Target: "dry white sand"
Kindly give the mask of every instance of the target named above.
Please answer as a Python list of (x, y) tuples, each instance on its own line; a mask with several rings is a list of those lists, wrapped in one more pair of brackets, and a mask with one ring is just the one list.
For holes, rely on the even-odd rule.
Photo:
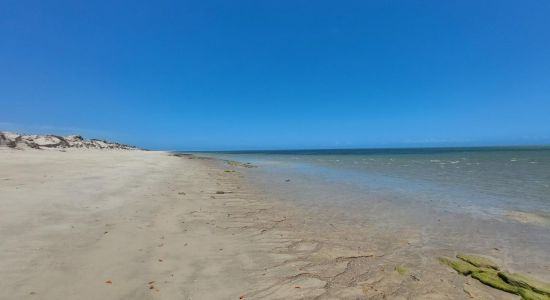
[(228, 232), (218, 231), (203, 222), (195, 222), (194, 213), (208, 219), (209, 215), (200, 215), (200, 211), (210, 209), (209, 195), (215, 192), (215, 182), (202, 170), (198, 170), (199, 164), (162, 153), (137, 151), (18, 151), (5, 149), (0, 152), (0, 237), (2, 241), (0, 245), (0, 299), (143, 299), (160, 297), (166, 299), (237, 299), (249, 286), (249, 278), (242, 266), (254, 266), (257, 255), (248, 250), (246, 245)]
[[(371, 243), (364, 227), (352, 227), (342, 224), (326, 224), (300, 210), (283, 206), (274, 201), (266, 200), (243, 184), (238, 167), (229, 167), (237, 172), (227, 172), (214, 162), (172, 156), (162, 152), (82, 150), (26, 150), (22, 151), (0, 148), (0, 299), (315, 299), (508, 299), (514, 296), (483, 286), (477, 281), (462, 277), (438, 264), (435, 259), (417, 256), (416, 245), (421, 240), (417, 232), (392, 232)], [(407, 267), (407, 272), (395, 272), (395, 266)]]

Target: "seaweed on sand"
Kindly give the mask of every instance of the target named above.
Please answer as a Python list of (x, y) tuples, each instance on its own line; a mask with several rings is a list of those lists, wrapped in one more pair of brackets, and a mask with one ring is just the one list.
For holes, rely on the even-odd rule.
[(466, 276), (471, 275), (471, 277), (478, 280), (484, 284), (503, 291), (519, 295), (525, 300), (550, 300), (550, 283), (543, 282), (520, 273), (510, 273), (505, 271), (501, 271), (498, 265), (494, 261), (487, 257), (469, 254), (458, 254), (456, 259), (445, 257), (438, 257), (440, 263), (449, 266), (460, 274)]

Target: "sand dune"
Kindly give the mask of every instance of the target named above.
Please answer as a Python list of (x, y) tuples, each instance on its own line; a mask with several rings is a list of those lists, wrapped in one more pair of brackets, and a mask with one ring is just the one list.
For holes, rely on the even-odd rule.
[(96, 139), (86, 140), (82, 136), (76, 135), (65, 136), (65, 137), (54, 135), (31, 135), (19, 134), (11, 132), (0, 132), (0, 147), (5, 146), (10, 148), (21, 149), (31, 148), (36, 149), (55, 149), (74, 148), (97, 149), (107, 149), (130, 150), (137, 149), (135, 147), (114, 142), (110, 142)]

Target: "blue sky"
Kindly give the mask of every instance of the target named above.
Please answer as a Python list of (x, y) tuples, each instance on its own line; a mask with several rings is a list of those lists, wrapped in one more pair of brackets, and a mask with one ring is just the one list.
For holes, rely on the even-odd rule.
[(516, 144), (550, 144), (550, 1), (511, 1), (298, 1), (45, 1), (5, 0), (0, 3), (0, 130), (63, 134), (80, 133), (88, 137), (106, 138), (156, 149), (254, 149), (427, 146)]

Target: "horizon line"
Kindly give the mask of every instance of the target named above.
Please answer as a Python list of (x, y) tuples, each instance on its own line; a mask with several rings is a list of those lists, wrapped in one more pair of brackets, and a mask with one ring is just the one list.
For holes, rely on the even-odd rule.
[(492, 145), (448, 146), (425, 146), (419, 147), (411, 146), (369, 147), (356, 147), (334, 148), (302, 148), (258, 149), (219, 150), (165, 150), (169, 152), (187, 153), (185, 152), (198, 153), (238, 153), (271, 152), (290, 152), (295, 151), (299, 152), (316, 151), (335, 151), (358, 150), (420, 150), (424, 149), (445, 150), (453, 150), (482, 149), (488, 150), (499, 149), (507, 150), (510, 149), (516, 149), (520, 148), (525, 150), (530, 149), (537, 150), (541, 148), (550, 148), (550, 144), (510, 144), (506, 145), (501, 144), (497, 145)]

